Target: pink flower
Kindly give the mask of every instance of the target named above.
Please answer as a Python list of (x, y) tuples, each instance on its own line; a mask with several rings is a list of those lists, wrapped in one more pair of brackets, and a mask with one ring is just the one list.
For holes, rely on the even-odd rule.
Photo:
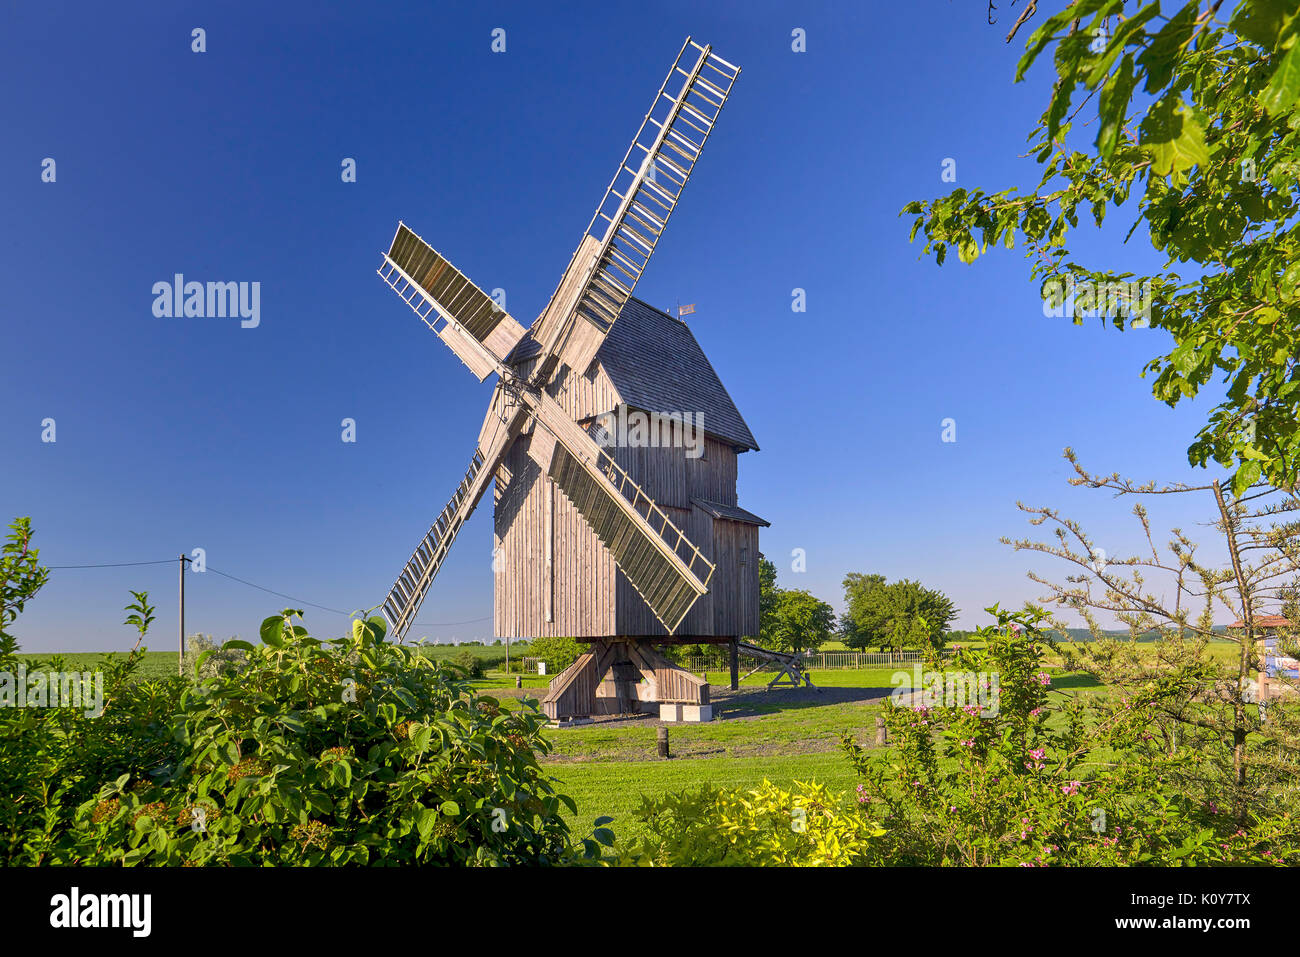
[(1040, 684), (1045, 687), (1050, 685), (1051, 681), (1050, 675), (1044, 672), (1038, 672), (1037, 678)]
[(1067, 796), (1072, 796), (1077, 792), (1081, 782), (1075, 780), (1061, 787), (1062, 792)]

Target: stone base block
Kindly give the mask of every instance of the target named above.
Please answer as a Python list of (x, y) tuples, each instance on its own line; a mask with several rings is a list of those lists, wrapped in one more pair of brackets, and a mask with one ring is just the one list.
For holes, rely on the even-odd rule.
[(683, 719), (683, 705), (679, 704), (665, 703), (659, 704), (659, 712), (660, 720), (667, 722), (681, 722)]

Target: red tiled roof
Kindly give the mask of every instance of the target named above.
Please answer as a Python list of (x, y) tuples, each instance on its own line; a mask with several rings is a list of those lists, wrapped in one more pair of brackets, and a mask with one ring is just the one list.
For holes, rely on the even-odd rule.
[[(1271, 628), (1289, 627), (1292, 623), (1286, 618), (1279, 615), (1265, 615), (1255, 618), (1254, 623), (1255, 627)], [(1231, 628), (1245, 628), (1245, 623), (1241, 619), (1227, 626)]]

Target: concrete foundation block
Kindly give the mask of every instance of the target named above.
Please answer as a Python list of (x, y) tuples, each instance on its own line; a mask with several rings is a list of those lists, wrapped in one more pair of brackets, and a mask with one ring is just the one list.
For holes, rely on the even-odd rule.
[(712, 705), (701, 705), (686, 704), (678, 706), (681, 708), (681, 720), (688, 723), (705, 722), (711, 721), (713, 717), (712, 709)]
[(665, 703), (659, 704), (659, 712), (660, 720), (667, 722), (679, 722), (683, 721), (683, 705), (679, 704)]

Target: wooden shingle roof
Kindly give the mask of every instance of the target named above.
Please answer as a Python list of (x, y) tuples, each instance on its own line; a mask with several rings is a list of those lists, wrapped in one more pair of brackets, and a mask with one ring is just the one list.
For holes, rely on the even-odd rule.
[[(691, 413), (699, 416), (702, 430), (742, 450), (759, 450), (752, 433), (687, 325), (636, 298), (630, 298), (595, 356), (623, 401), (631, 408), (660, 413)], [(536, 356), (541, 348), (531, 334), (524, 337), (506, 360), (512, 365)]]

